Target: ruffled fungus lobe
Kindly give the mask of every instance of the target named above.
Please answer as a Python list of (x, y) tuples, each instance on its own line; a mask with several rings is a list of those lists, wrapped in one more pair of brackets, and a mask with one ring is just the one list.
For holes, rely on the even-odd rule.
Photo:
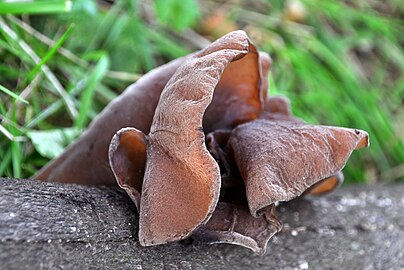
[(146, 151), (147, 147), (147, 138), (142, 132), (134, 128), (122, 128), (112, 139), (109, 150), (109, 158), (112, 170), (119, 186), (125, 190), (135, 204), (139, 212), (141, 194), (143, 179), (146, 163), (147, 155)]
[(309, 188), (305, 193), (306, 195), (313, 196), (322, 196), (329, 193), (333, 191), (337, 188), (343, 183), (344, 177), (343, 173), (341, 171), (339, 172), (338, 172), (334, 175), (318, 182)]
[[(202, 122), (204, 116), (208, 127), (221, 126), (229, 128), (257, 117), (261, 110), (262, 90), (260, 86), (261, 69), (257, 62), (259, 58), (255, 48), (250, 44), (244, 32), (236, 31), (214, 42), (211, 46), (189, 58), (174, 74), (162, 92), (159, 103), (156, 109), (149, 135), (139, 135), (139, 131), (124, 129), (112, 140), (110, 154), (111, 165), (120, 185), (124, 187), (135, 201), (139, 197), (138, 188), (129, 187), (128, 183), (138, 183), (129, 179), (138, 177), (127, 173), (131, 166), (122, 162), (122, 157), (130, 157), (136, 150), (130, 150), (131, 145), (124, 145), (122, 149), (128, 148), (129, 150), (121, 150), (123, 136), (129, 136), (137, 140), (136, 146), (147, 140), (147, 159), (140, 201), (140, 223), (139, 238), (142, 245), (154, 245), (182, 239), (188, 236), (198, 227), (207, 222), (214, 210), (218, 201), (220, 185), (220, 173), (218, 165), (206, 148)], [(225, 102), (223, 98), (233, 92), (233, 96), (226, 106), (217, 106), (208, 112), (207, 108), (209, 104)], [(239, 87), (232, 87), (228, 84), (229, 74), (233, 74), (233, 78), (240, 82)], [(215, 89), (219, 92), (215, 99), (213, 94)], [(217, 123), (213, 121), (212, 114), (216, 115)], [(221, 77), (225, 79), (223, 83), (219, 83)], [(228, 114), (223, 108), (233, 112)], [(251, 71), (242, 73), (243, 69)], [(242, 108), (239, 112), (235, 108)]]
[(258, 217), (262, 209), (278, 201), (289, 201), (299, 196), (308, 188), (318, 182), (339, 172), (345, 165), (353, 150), (368, 146), (368, 136), (366, 132), (352, 129), (322, 126), (314, 126), (284, 121), (271, 121), (264, 119), (260, 119), (239, 126), (235, 128), (228, 142), (246, 186), (248, 204), (252, 215)]
[(271, 114), (287, 116), (292, 116), (292, 114), (290, 104), (290, 100), (287, 98), (283, 96), (270, 96), (265, 99), (264, 108), (263, 108), (265, 113), (266, 112)]
[[(167, 64), (155, 69), (144, 76), (137, 82), (126, 89), (124, 93), (114, 100), (97, 116), (83, 135), (60, 156), (52, 161), (38, 172), (33, 178), (48, 181), (85, 184), (105, 184), (112, 185), (117, 184), (108, 162), (108, 148), (113, 135), (120, 129), (126, 127), (134, 127), (145, 134), (149, 133), (155, 111), (162, 91), (176, 70), (188, 59), (210, 54), (219, 55), (224, 55), (230, 52), (235, 44), (239, 44), (243, 40), (246, 51), (239, 55), (237, 61), (231, 61), (225, 68), (216, 66), (206, 67), (201, 63), (186, 72), (191, 73), (202, 68), (215, 70), (214, 72), (220, 73), (220, 80), (215, 87), (213, 99), (204, 116), (203, 123), (203, 128), (205, 132), (211, 131), (220, 128), (232, 128), (241, 123), (249, 121), (258, 117), (262, 109), (262, 99), (266, 96), (268, 71), (270, 64), (269, 56), (265, 53), (258, 53), (256, 48), (249, 41), (245, 33), (241, 31), (235, 31), (223, 37), (202, 51), (173, 61)], [(194, 76), (190, 76), (196, 81), (199, 79)]]
[(266, 95), (268, 86), (267, 79), (270, 63), (270, 59), (267, 53), (258, 53), (254, 45), (248, 44), (248, 53), (239, 60), (231, 62), (226, 68), (221, 76), (215, 91), (213, 99), (204, 116), (204, 132), (208, 133), (218, 129), (229, 129), (233, 128), (239, 124), (247, 122), (257, 118), (262, 110), (262, 105)]
[(301, 120), (292, 116), (289, 99), (279, 96), (267, 96), (268, 81), (267, 77), (271, 62), (268, 55), (257, 51), (243, 31), (235, 31), (219, 39), (205, 49), (156, 69), (131, 86), (117, 99), (112, 102), (91, 124), (88, 130), (58, 158), (40, 171), (36, 178), (44, 180), (88, 184), (117, 184), (125, 190), (135, 203), (139, 213), (139, 241), (144, 246), (161, 244), (183, 239), (190, 236), (199, 241), (210, 243), (230, 243), (247, 247), (257, 253), (264, 253), (269, 239), (281, 229), (281, 224), (274, 214), (275, 202), (291, 200), (303, 194), (314, 196), (325, 194), (336, 188), (344, 180), (341, 171), (352, 151), (368, 145), (368, 135), (363, 131), (343, 128), (307, 125)]
[(212, 217), (207, 224), (196, 231), (192, 237), (198, 241), (212, 244), (215, 243), (228, 243), (243, 246), (250, 249), (256, 253), (261, 254), (265, 253), (267, 244), (270, 238), (279, 231), (282, 227), (281, 223), (273, 213), (274, 207), (267, 207), (260, 218), (256, 218), (251, 216), (247, 207), (242, 205), (238, 205), (225, 202), (219, 202)]
[(112, 138), (117, 131), (124, 127), (135, 127), (145, 133), (149, 132), (154, 112), (158, 102), (161, 92), (178, 67), (184, 62), (186, 58), (180, 58), (155, 69), (144, 76), (138, 81), (127, 88), (125, 92), (111, 102), (92, 122), (89, 127), (81, 137), (64, 151), (62, 155), (53, 160), (39, 171), (33, 178), (52, 182), (56, 182), (101, 185), (101, 184), (116, 185), (116, 180), (109, 166), (108, 153), (109, 146)]
[(303, 123), (303, 121), (293, 116), (291, 111), (290, 102), (288, 98), (283, 96), (270, 96), (265, 99), (265, 102), (259, 118), (274, 121), (284, 121), (298, 123)]

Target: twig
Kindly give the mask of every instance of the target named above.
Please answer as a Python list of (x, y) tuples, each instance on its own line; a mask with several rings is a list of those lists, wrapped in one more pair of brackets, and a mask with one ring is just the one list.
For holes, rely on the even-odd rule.
[(112, 79), (117, 79), (123, 81), (136, 81), (142, 76), (141, 74), (131, 73), (120, 71), (114, 71), (110, 70), (106, 72), (105, 76)]
[[(24, 98), (22, 99), (26, 99), (31, 95), (33, 88), (34, 88), (40, 83), (42, 76), (41, 74), (37, 74), (33, 80), (28, 84), (20, 94), (20, 97)], [(17, 104), (20, 104), (20, 102), (17, 102)]]
[(197, 33), (191, 29), (186, 29), (186, 31), (180, 36), (194, 46), (199, 49), (202, 49), (206, 47), (211, 44), (211, 41), (210, 41), (201, 35)]

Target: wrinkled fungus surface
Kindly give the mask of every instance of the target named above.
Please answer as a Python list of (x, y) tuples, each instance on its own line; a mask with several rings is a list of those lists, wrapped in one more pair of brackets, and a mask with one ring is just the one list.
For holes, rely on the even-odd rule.
[(148, 73), (109, 105), (93, 122), (87, 131), (58, 158), (42, 169), (35, 177), (42, 180), (90, 184), (117, 184), (125, 190), (136, 205), (139, 215), (139, 242), (145, 246), (162, 244), (191, 237), (200, 242), (209, 243), (229, 243), (244, 246), (260, 254), (264, 253), (269, 239), (283, 227), (276, 216), (276, 202), (286, 202), (302, 195), (318, 196), (331, 192), (343, 182), (342, 170), (353, 150), (368, 146), (368, 134), (360, 130), (326, 126), (310, 125), (292, 116), (289, 99), (281, 96), (267, 96), (268, 84), (267, 77), (271, 63), (268, 54), (258, 51), (243, 31), (234, 31), (214, 42), (205, 49), (167, 64)]

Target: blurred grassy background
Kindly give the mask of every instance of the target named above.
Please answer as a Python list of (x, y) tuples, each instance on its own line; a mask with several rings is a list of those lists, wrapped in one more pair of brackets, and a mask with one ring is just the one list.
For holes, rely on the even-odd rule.
[(90, 0), (62, 1), (37, 0), (29, 2), (0, 2), (0, 176), (28, 177), (71, 142), (104, 106), (144, 73), (159, 65), (203, 47), (210, 41), (234, 29), (244, 29), (261, 50), (269, 52), (273, 59), (273, 67), (270, 76), (270, 94), (283, 94), (291, 99), (294, 113), (308, 122), (359, 128), (370, 132), (371, 148), (355, 152), (344, 171), (348, 182), (403, 181), (404, 177), (404, 33), (403, 29), (404, 7), (401, 0), (376, 1), (372, 0), (351, 1), (323, 0), (277, 1), (230, 0), (226, 1), (167, 0), (145, 1), (126, 0), (94, 2)]

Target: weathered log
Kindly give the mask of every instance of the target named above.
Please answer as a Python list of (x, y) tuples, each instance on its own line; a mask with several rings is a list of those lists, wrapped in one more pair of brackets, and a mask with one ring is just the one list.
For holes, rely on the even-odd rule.
[(284, 224), (283, 230), (270, 240), (266, 254), (262, 256), (254, 255), (249, 249), (225, 244), (206, 245), (188, 241), (152, 247), (141, 247), (137, 239), (138, 221), (135, 206), (123, 191), (109, 187), (94, 187), (49, 183), (28, 180), (0, 179), (0, 269), (403, 269), (404, 262), (404, 185), (386, 186), (348, 186), (327, 197), (312, 199), (300, 199), (278, 207), (279, 217)]

